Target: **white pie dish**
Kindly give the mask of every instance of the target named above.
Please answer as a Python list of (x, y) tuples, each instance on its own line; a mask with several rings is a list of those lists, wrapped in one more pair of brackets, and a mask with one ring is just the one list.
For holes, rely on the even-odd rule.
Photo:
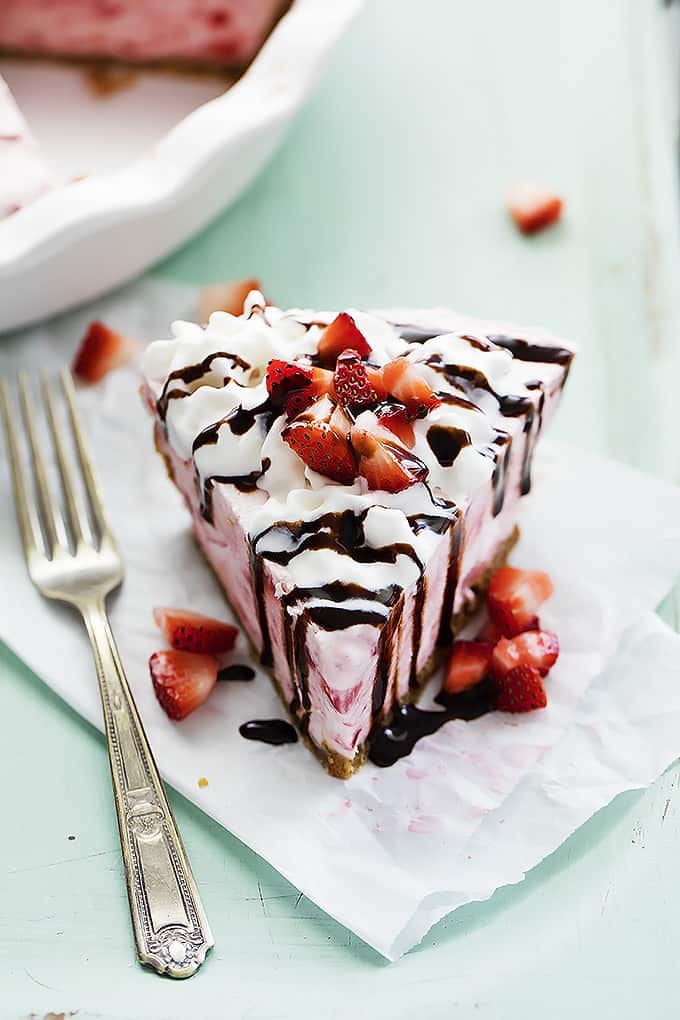
[[(187, 240), (245, 188), (274, 150), (290, 120), (309, 93), (330, 50), (360, 8), (363, 0), (295, 0), (243, 77), (227, 91), (195, 108), (141, 155), (116, 169), (102, 171), (49, 192), (0, 223), (0, 331), (9, 330), (57, 313), (96, 296), (134, 276)], [(131, 101), (158, 102), (158, 93), (142, 81), (138, 95), (130, 89)], [(117, 143), (125, 150), (127, 125), (139, 134), (140, 128), (123, 116), (116, 125)], [(44, 65), (37, 65), (35, 74), (49, 74)], [(73, 145), (83, 147), (83, 137), (73, 139)], [(85, 130), (92, 130), (92, 122), (84, 118)]]

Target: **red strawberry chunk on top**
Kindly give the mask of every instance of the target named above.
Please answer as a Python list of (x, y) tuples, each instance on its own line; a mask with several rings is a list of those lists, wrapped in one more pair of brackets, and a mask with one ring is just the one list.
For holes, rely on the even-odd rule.
[(357, 327), (353, 318), (347, 312), (342, 312), (326, 327), (320, 338), (318, 346), (318, 355), (321, 361), (326, 364), (334, 364), (339, 355), (345, 350), (350, 349), (354, 351), (362, 358), (366, 358), (371, 352), (371, 348), (366, 339)]
[(279, 359), (274, 359), (267, 364), (266, 375), (266, 387), (273, 403), (278, 406), (283, 406), (289, 394), (297, 390), (304, 390), (312, 381), (312, 368)]
[(272, 403), (277, 407), (285, 407), (287, 417), (295, 417), (307, 409), (320, 397), (328, 393), (333, 383), (333, 373), (327, 369), (274, 359), (267, 365), (266, 376), (266, 384)]
[(287, 417), (293, 418), (304, 412), (317, 400), (330, 392), (333, 385), (333, 372), (315, 365), (312, 369), (312, 378), (310, 383), (302, 389), (293, 392), (288, 396), (285, 407)]
[(545, 572), (535, 571), (527, 571), (507, 566), (499, 569), (492, 576), (488, 591), (487, 603), (490, 617), (507, 637), (512, 637), (526, 630), (535, 629), (538, 625), (537, 609), (553, 594), (553, 586), (549, 576)]
[(236, 626), (187, 610), (174, 608), (156, 607), (153, 611), (155, 622), (164, 633), (168, 642), (173, 648), (186, 651), (218, 655), (230, 650), (234, 647), (238, 632)]
[(93, 384), (99, 381), (109, 372), (130, 360), (138, 350), (138, 345), (131, 339), (113, 330), (102, 322), (97, 320), (90, 323), (76, 354), (72, 368), (74, 376), (84, 383)]
[(171, 719), (180, 720), (184, 718), (205, 702), (217, 681), (217, 661), (214, 656), (175, 650), (163, 650), (153, 654), (149, 661), (149, 668), (156, 696), (162, 708)]
[(412, 422), (408, 415), (404, 406), (399, 404), (387, 404), (377, 410), (376, 414), (381, 425), (395, 435), (409, 450), (415, 446), (415, 434)]
[(496, 696), (496, 707), (498, 711), (513, 713), (522, 713), (546, 707), (547, 699), (539, 671), (534, 667), (524, 664), (512, 668), (508, 674), (495, 678)]
[(358, 472), (366, 481), (370, 490), (381, 490), (393, 493), (399, 492), (424, 479), (427, 474), (427, 468), (425, 464), (398, 444), (376, 435), (364, 427), (354, 426), (350, 434), (351, 443), (358, 460)]
[(378, 393), (372, 384), (366, 365), (362, 362), (358, 354), (353, 350), (344, 350), (337, 359), (332, 392), (335, 399), (344, 406), (351, 409), (357, 409), (364, 408), (376, 403), (379, 398)]
[(413, 418), (424, 417), (428, 412), (441, 404), (441, 399), (432, 389), (424, 375), (423, 368), (403, 358), (399, 358), (383, 366), (382, 377), (385, 388), (392, 397), (404, 406), (409, 417)]
[(493, 649), (493, 645), (486, 642), (467, 641), (459, 640), (453, 645), (443, 686), (446, 693), (453, 694), (459, 693), (482, 681), (489, 673)]
[(515, 224), (520, 231), (526, 234), (533, 234), (556, 222), (561, 216), (563, 205), (562, 197), (550, 190), (529, 182), (519, 182), (510, 190), (507, 203), (510, 214)]
[(537, 669), (542, 676), (546, 675), (555, 663), (559, 655), (559, 640), (554, 633), (536, 630), (521, 633), (512, 639), (501, 638), (494, 648), (491, 664), (494, 675), (498, 677), (504, 676), (517, 666), (522, 664), (531, 666)]
[(328, 421), (305, 417), (296, 419), (289, 423), (282, 432), (282, 438), (299, 457), (313, 470), (337, 482), (349, 484), (357, 477), (357, 466), (348, 438), (349, 429), (343, 430), (336, 425), (337, 416), (333, 415), (334, 420)]

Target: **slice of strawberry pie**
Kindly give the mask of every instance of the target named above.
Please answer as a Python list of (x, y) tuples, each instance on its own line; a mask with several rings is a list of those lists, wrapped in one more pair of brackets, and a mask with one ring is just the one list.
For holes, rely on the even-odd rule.
[(205, 328), (182, 321), (173, 325), (172, 338), (151, 344), (145, 356), (145, 398), (155, 418), (156, 443), (192, 515), (195, 535), (262, 662), (270, 667), (282, 699), (309, 744), (333, 776), (348, 777), (365, 761), (373, 734), (401, 704), (415, 699), (437, 660), (437, 649), (448, 644), (479, 603), (493, 571), (503, 564), (516, 539), (517, 501), (530, 490), (533, 448), (556, 408), (574, 354), (570, 348), (542, 332), (468, 319), (445, 310), (382, 313), (285, 311), (267, 305), (259, 292), (250, 293), (241, 316), (215, 311)]

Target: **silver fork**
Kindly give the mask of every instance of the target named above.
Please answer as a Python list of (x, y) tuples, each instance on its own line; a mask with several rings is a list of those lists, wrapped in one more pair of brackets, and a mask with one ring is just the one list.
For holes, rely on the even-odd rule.
[(177, 979), (190, 976), (199, 968), (214, 941), (159, 773), (127, 682), (107, 616), (105, 598), (123, 582), (123, 563), (108, 522), (77, 412), (74, 388), (69, 372), (61, 372), (61, 385), (90, 514), (83, 506), (57, 412), (54, 389), (46, 373), (42, 373), (41, 386), (45, 412), (63, 492), (64, 512), (54, 497), (41, 451), (33, 401), (25, 375), (19, 378), (19, 400), (32, 466), (32, 484), (24, 467), (15, 420), (15, 407), (7, 380), (0, 382), (0, 397), (13, 483), (16, 512), (30, 577), (43, 596), (69, 604), (80, 612), (90, 637), (102, 701), (113, 788), (136, 949), (139, 961)]

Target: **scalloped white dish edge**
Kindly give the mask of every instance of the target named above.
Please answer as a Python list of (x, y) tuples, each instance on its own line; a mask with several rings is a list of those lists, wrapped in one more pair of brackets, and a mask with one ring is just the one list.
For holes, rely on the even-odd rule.
[(0, 224), (0, 332), (33, 323), (95, 297), (128, 280), (179, 246), (237, 197), (271, 155), (291, 119), (310, 92), (328, 54), (363, 5), (364, 0), (297, 0), (280, 21), (249, 69), (226, 93), (200, 106), (171, 129), (152, 150), (119, 171), (95, 175), (51, 191)]

